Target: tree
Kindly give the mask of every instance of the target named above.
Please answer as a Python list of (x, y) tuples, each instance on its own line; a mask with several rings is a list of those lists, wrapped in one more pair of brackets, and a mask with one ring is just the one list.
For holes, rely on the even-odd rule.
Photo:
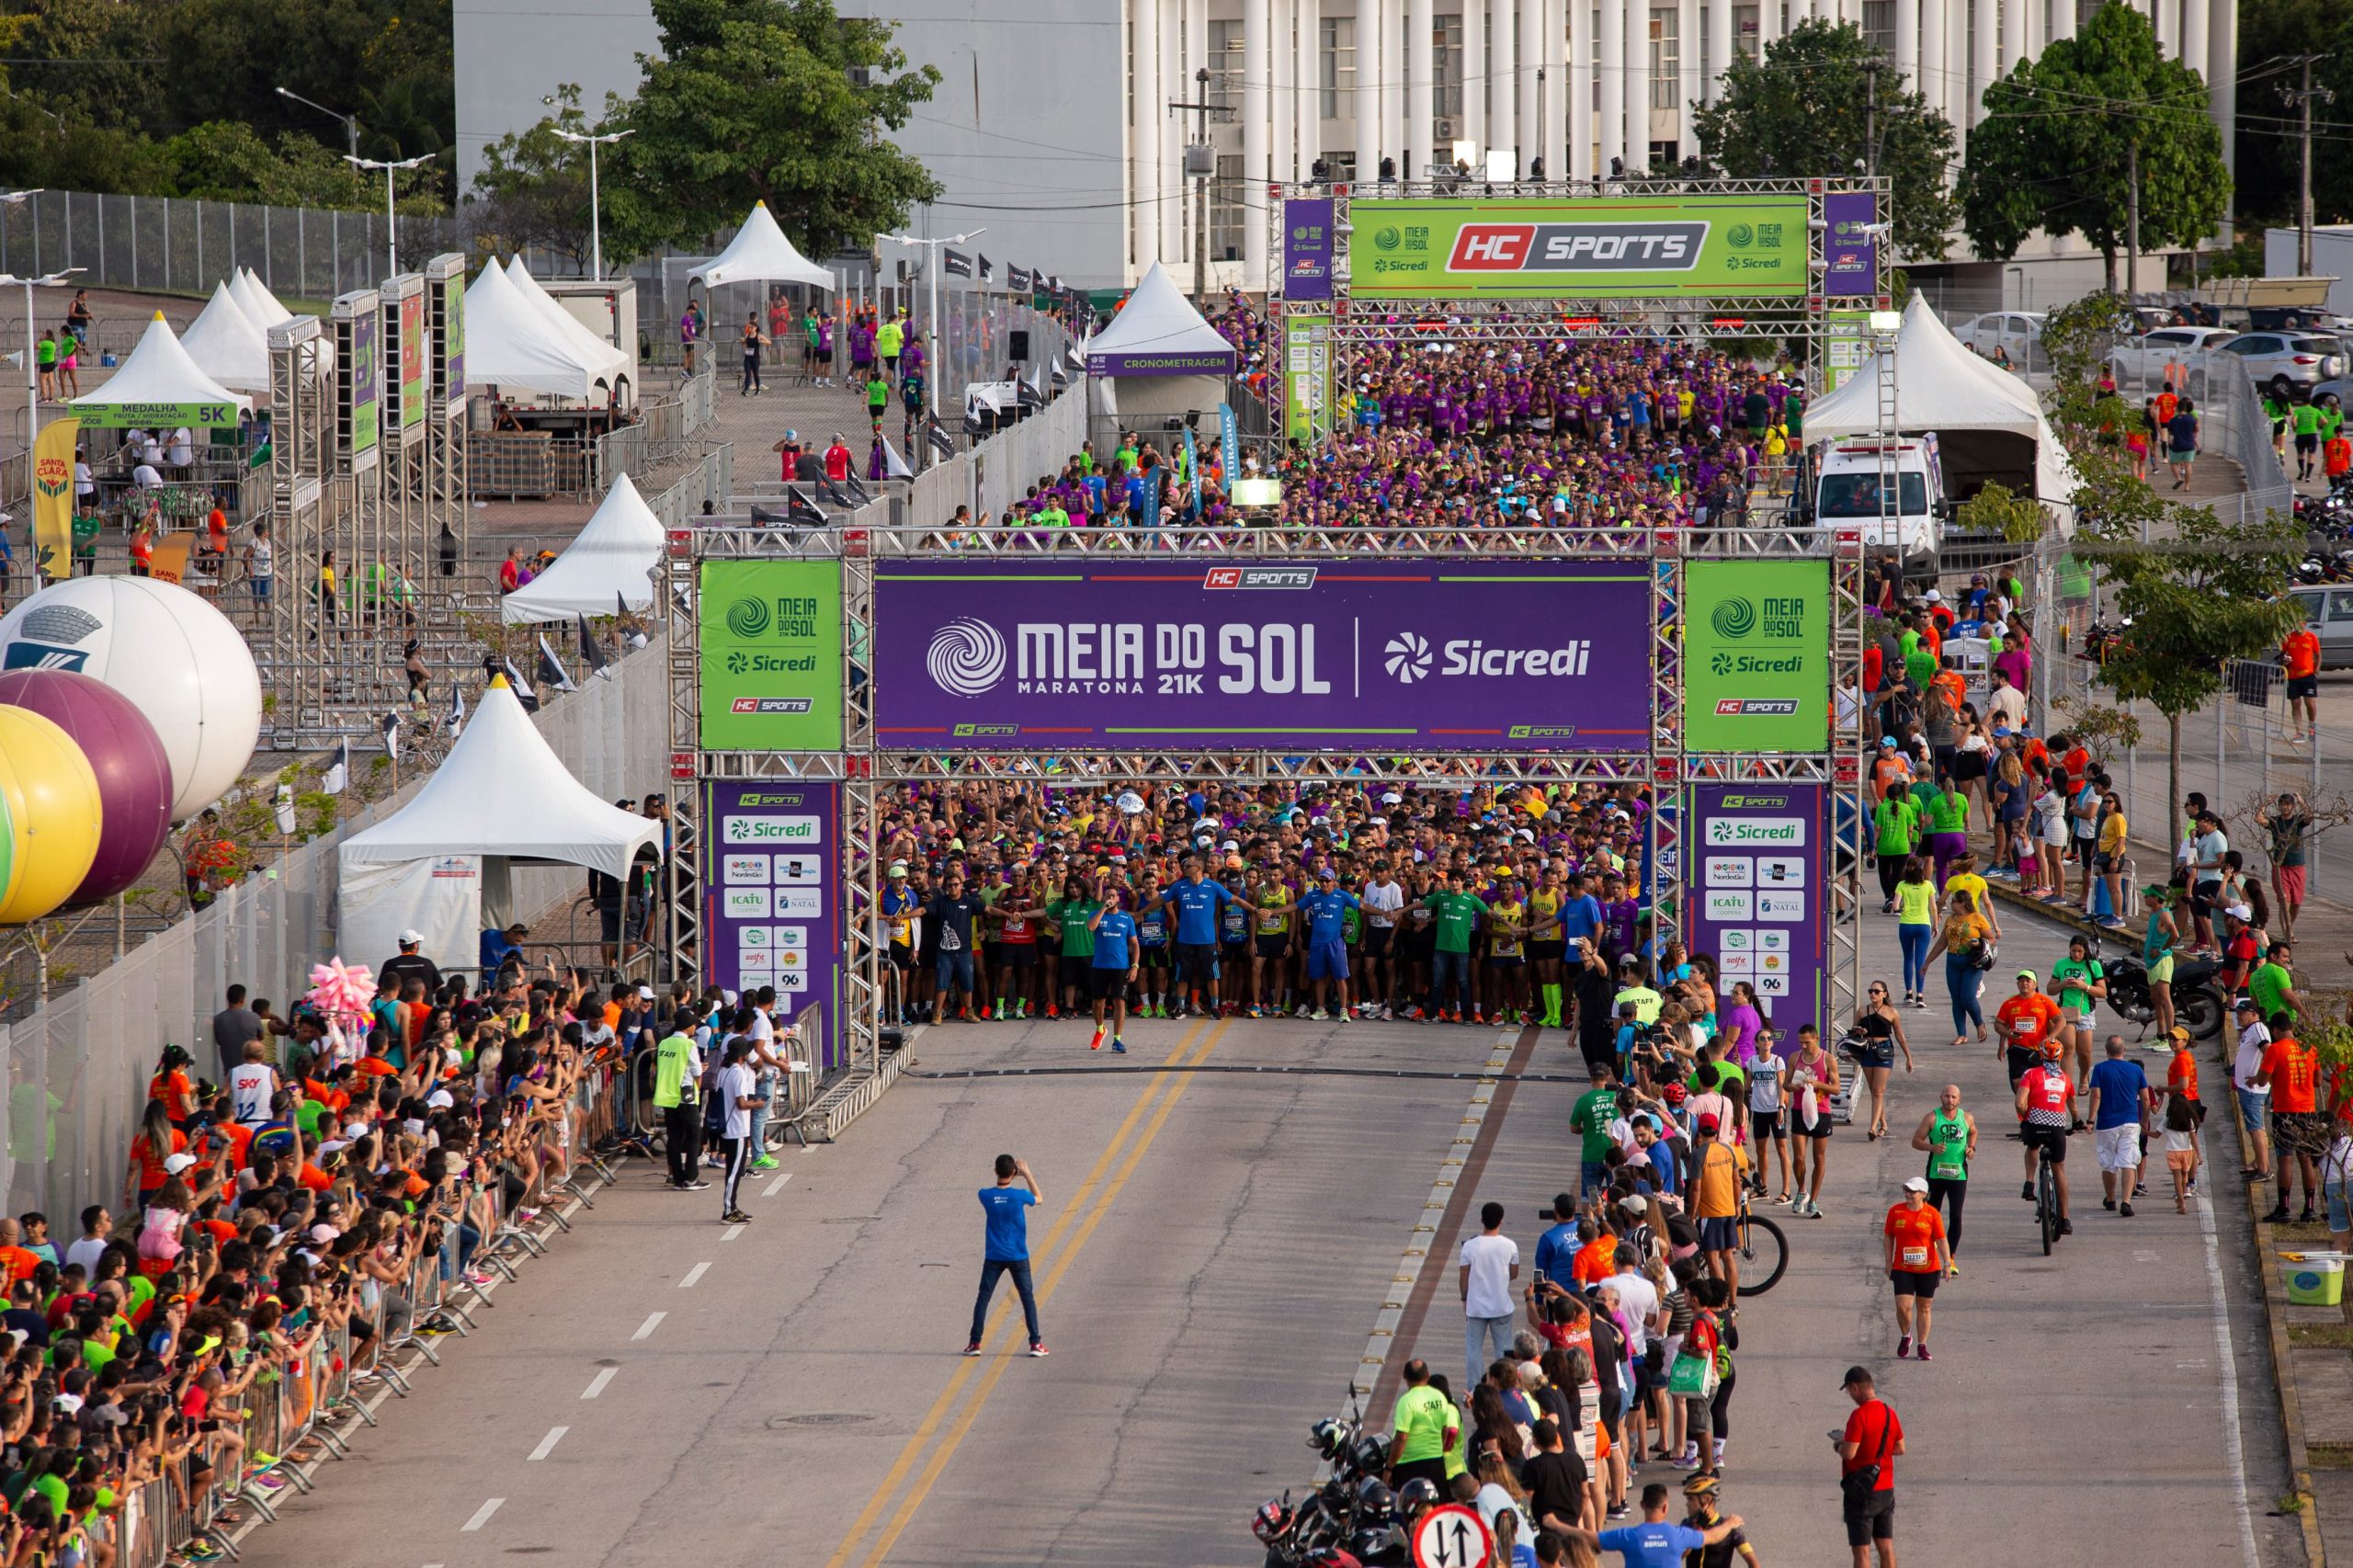
[(2137, 163), (2141, 248), (2188, 244), (2212, 233), (2223, 218), (2231, 188), (2204, 83), (2196, 72), (2161, 55), (2148, 19), (2130, 6), (2110, 0), (2075, 38), (2054, 40), (2035, 59), (2023, 61), (1983, 95), (1986, 115), (1970, 131), (1961, 189), (1963, 227), (1980, 257), (2006, 261), (2035, 233), (2080, 235), (2104, 254), (2108, 291), (2117, 290), (2117, 256), (2131, 242), (2131, 170)]
[[(580, 107), (580, 86), (564, 83), (556, 89), (557, 110), (524, 131), (508, 133), (487, 146), (468, 202), (480, 246), (492, 253), (536, 246), (567, 256), (584, 270), (591, 250), (590, 178), (586, 148), (558, 136), (557, 131), (602, 134), (626, 107), (609, 95), (604, 118), (592, 127)], [(608, 242), (608, 260), (626, 261), (631, 254)]]
[(917, 105), (929, 101), (940, 74), (929, 65), (909, 72), (890, 22), (837, 17), (831, 0), (654, 0), (661, 51), (639, 56), (642, 83), (624, 119), (635, 135), (614, 147), (606, 195), (608, 243), (638, 255), (667, 242), (692, 247), (739, 224), (755, 200), (763, 201), (804, 253), (820, 258), (904, 222), (914, 205), (938, 199), (943, 187), (881, 132), (902, 131)]
[[(243, 123), (209, 122), (175, 136), (158, 149), (172, 169), (172, 194), (216, 200), (362, 210), (381, 210), (383, 188), (377, 175), (357, 170), (340, 155), (304, 135), (282, 132), (272, 144)], [(429, 165), (395, 174), (398, 211), (431, 217), (446, 212), (439, 171)]]
[(1762, 63), (1736, 49), (1715, 103), (1693, 108), (1692, 124), (1706, 165), (1728, 177), (1843, 177), (1871, 165), (1892, 180), (1893, 246), (1907, 256), (1941, 259), (1957, 210), (1945, 187), (1945, 171), (1956, 147), (1953, 128), (1850, 24), (1812, 19), (1768, 45)]
[(2149, 543), (2109, 530), (2092, 540), (2079, 534), (2077, 552), (2087, 556), (2116, 593), (2115, 608), (2131, 622), (2120, 645), (2108, 654), (2098, 677), (2123, 701), (2148, 701), (2167, 723), (2168, 801), (2180, 801), (2181, 721), (2221, 693), (2227, 661), (2268, 654), (2303, 617), (2297, 600), (2278, 593), (2304, 550), (2301, 527), (2287, 514), (2259, 514), (2247, 521), (2225, 521), (2206, 507), (2167, 507), (2164, 532)]

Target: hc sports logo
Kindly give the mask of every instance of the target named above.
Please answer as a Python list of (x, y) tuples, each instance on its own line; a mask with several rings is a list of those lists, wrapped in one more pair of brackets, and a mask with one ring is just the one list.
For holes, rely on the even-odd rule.
[(1621, 271), (1689, 271), (1698, 267), (1709, 228), (1707, 221), (1646, 222), (1469, 222), (1460, 228), (1447, 267), (1450, 272), (1617, 270)]

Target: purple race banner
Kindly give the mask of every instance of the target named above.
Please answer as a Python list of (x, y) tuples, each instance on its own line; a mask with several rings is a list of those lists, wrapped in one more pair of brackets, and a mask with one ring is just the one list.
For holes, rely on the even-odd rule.
[(1333, 299), (1335, 204), (1331, 198), (1288, 199), (1284, 204), (1284, 247), (1282, 295), (1289, 301), (1320, 301)]
[(1878, 238), (1865, 231), (1877, 222), (1876, 195), (1870, 192), (1825, 193), (1824, 200), (1825, 271), (1823, 293), (1827, 296), (1870, 297), (1877, 295)]
[(1800, 1025), (1824, 1027), (1828, 882), (1826, 789), (1821, 784), (1691, 784), (1684, 835), (1687, 949), (1716, 956), (1720, 994), (1742, 980), (1753, 985), (1784, 1056), (1793, 1052)]
[(875, 565), (875, 729), (884, 749), (1150, 747), (1292, 751), (1646, 752), (1652, 741), (1652, 587), (1643, 571), (1618, 562), (1539, 562), (1522, 566), (1372, 558), (1347, 562), (926, 561)]
[(705, 785), (706, 880), (703, 915), (704, 968), (709, 982), (738, 994), (771, 985), (777, 990), (776, 1023), (803, 1020), (801, 1057), (829, 1070), (844, 1062), (840, 905), (843, 849), (838, 787), (832, 784), (709, 783)]

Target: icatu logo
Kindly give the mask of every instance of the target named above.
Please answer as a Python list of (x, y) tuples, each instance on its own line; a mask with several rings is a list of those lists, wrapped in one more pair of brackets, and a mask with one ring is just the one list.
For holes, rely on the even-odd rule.
[(993, 687), (1004, 675), (1006, 660), (1006, 645), (996, 630), (986, 623), (968, 617), (946, 623), (935, 633), (926, 654), (926, 671), (937, 685), (949, 693), (969, 697), (983, 695)]

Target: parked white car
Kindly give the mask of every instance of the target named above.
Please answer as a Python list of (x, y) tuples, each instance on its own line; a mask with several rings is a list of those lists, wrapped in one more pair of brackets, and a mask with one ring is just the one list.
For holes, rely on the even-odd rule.
[(2046, 314), (2042, 312), (2009, 311), (1989, 312), (1976, 316), (1954, 328), (1954, 335), (1963, 345), (1991, 360), (2000, 352), (2014, 369), (2027, 369), (2039, 351)]
[[(2150, 395), (2172, 380), (2186, 380), (2193, 396), (2202, 396), (2209, 363), (2207, 356), (2236, 335), (2230, 328), (2170, 326), (2153, 330), (2111, 350), (2108, 360), (2120, 391), (2135, 395)], [(2177, 367), (2184, 374), (2173, 375)]]
[(2240, 357), (2245, 371), (2258, 388), (2283, 398), (2307, 398), (2318, 384), (2347, 374), (2347, 359), (2342, 343), (2334, 336), (2313, 334), (2251, 331), (2235, 335), (2221, 347), (2222, 353)]

